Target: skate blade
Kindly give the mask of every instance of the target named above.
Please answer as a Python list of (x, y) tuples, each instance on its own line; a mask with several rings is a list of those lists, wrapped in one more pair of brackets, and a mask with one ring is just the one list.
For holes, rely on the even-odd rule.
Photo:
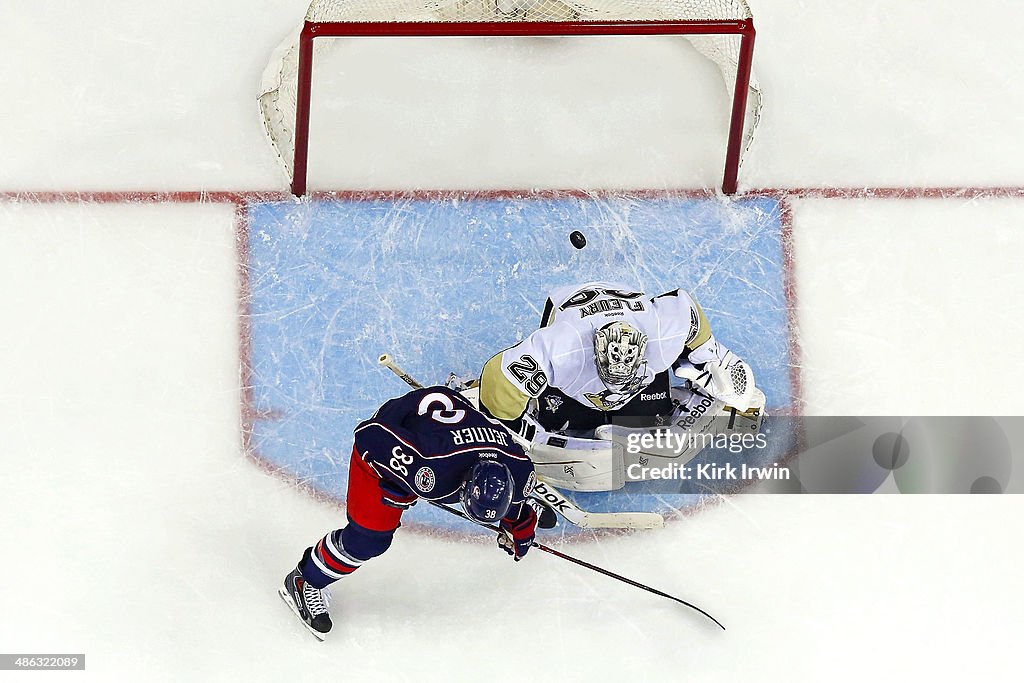
[(278, 594), (290, 609), (296, 616), (300, 622), (318, 641), (323, 642), (327, 634), (321, 633), (312, 628), (301, 616), (296, 604), (288, 591), (283, 587), (278, 587)]

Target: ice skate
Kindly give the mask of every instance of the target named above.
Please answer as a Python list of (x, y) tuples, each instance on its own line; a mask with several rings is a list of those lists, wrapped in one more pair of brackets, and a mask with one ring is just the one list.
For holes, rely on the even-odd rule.
[(317, 639), (323, 641), (333, 626), (327, 609), (329, 605), (330, 593), (328, 589), (317, 589), (307, 583), (297, 567), (285, 577), (284, 584), (278, 591), (279, 595)]

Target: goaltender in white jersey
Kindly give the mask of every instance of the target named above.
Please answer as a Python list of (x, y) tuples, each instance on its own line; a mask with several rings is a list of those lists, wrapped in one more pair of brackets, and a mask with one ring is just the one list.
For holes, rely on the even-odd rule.
[(685, 291), (677, 290), (653, 297), (618, 283), (592, 282), (553, 290), (547, 302), (540, 328), (516, 345), (497, 354), (485, 364), (481, 378), (480, 404), (495, 418), (513, 424), (523, 416), (531, 399), (539, 399), (539, 418), (547, 429), (590, 429), (609, 421), (610, 414), (651, 416), (670, 413), (668, 370), (694, 383), (697, 389), (742, 411), (749, 409), (755, 397), (753, 376), (749, 366), (716, 339), (701, 308)]
[[(610, 424), (613, 418), (655, 417), (653, 424), (670, 424), (675, 417), (693, 415), (696, 410), (709, 418), (729, 408), (759, 414), (764, 405), (764, 395), (756, 388), (750, 367), (715, 338), (703, 310), (686, 291), (676, 290), (652, 297), (621, 283), (592, 282), (555, 289), (547, 300), (540, 328), (517, 344), (495, 355), (485, 364), (480, 378), (479, 399), (480, 408), (532, 443), (554, 443), (563, 448), (587, 448), (578, 437), (616, 440)], [(684, 380), (683, 386), (671, 387), (669, 372)], [(544, 455), (535, 448), (532, 456)], [(556, 432), (560, 439), (548, 438)]]

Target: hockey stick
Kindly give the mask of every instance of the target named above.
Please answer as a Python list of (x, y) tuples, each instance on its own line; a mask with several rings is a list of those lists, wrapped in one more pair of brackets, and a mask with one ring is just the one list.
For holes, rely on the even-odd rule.
[(385, 353), (378, 358), (379, 363), (390, 370), (401, 379), (414, 389), (420, 389), (425, 387), (405, 372), (401, 367), (397, 365), (389, 354)]
[[(644, 529), (663, 528), (665, 519), (659, 514), (651, 512), (618, 512), (599, 513), (585, 511), (563, 495), (555, 487), (540, 481), (534, 491), (534, 497), (551, 507), (573, 525), (583, 528)], [(378, 362), (416, 390), (424, 387), (402, 369), (388, 353), (379, 356)], [(519, 442), (528, 452), (532, 444), (527, 442)], [(519, 435), (512, 434), (514, 439)]]
[[(570, 555), (561, 552), (543, 544), (533, 541), (530, 546), (555, 556), (640, 589), (677, 602), (698, 612), (712, 621), (722, 629), (726, 630), (723, 624), (707, 612), (693, 604), (679, 598), (666, 593)], [(500, 534), (505, 534), (503, 530), (495, 526), (478, 522), (462, 512), (441, 503), (433, 501), (427, 501), (432, 505), (480, 526)]]
[(649, 529), (664, 527), (664, 519), (660, 514), (651, 512), (590, 512), (582, 509), (566, 497), (556, 488), (543, 481), (538, 481), (531, 495), (552, 508), (568, 521), (578, 527), (585, 528)]

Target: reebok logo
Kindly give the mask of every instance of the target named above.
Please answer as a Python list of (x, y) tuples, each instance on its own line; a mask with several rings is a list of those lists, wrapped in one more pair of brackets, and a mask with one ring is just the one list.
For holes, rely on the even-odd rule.
[(648, 401), (663, 400), (667, 398), (667, 391), (662, 391), (664, 392), (660, 392), (649, 394), (640, 394), (640, 399), (644, 401)]
[(563, 513), (567, 510), (571, 510), (567, 500), (549, 491), (543, 482), (537, 482), (533, 491), (533, 495), (539, 498), (558, 511)]

